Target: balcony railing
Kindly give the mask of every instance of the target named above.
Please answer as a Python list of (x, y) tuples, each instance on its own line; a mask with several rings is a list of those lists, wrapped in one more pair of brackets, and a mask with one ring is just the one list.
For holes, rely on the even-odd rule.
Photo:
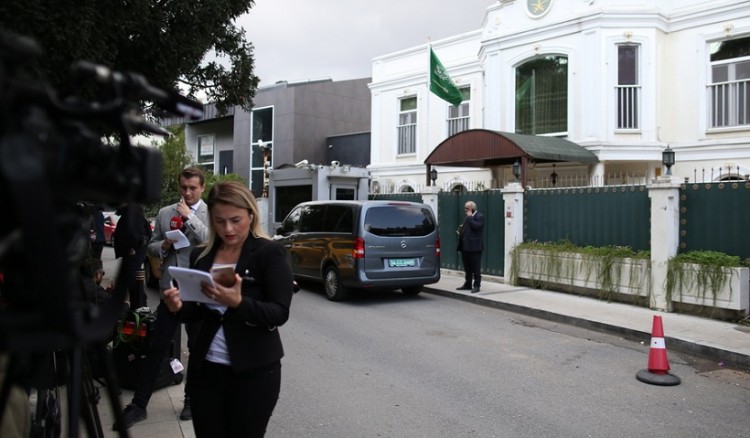
[(451, 136), (460, 132), (465, 131), (469, 129), (469, 123), (470, 119), (467, 115), (466, 117), (460, 117), (449, 119), (447, 120), (448, 136)]
[(416, 152), (416, 124), (409, 124), (407, 125), (403, 125), (398, 127), (398, 154), (411, 154)]
[(639, 121), (640, 95), (641, 89), (640, 85), (620, 85), (616, 87), (618, 109), (617, 107), (617, 129), (639, 129), (640, 126)]
[(738, 81), (730, 81), (708, 85), (707, 90), (708, 112), (708, 122), (709, 128), (718, 128), (750, 125), (750, 87), (748, 87), (749, 80), (742, 80)]

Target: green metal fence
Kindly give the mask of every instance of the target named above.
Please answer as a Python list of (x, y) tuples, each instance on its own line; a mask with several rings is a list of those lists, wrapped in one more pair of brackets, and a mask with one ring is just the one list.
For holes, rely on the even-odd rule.
[(680, 238), (679, 251), (712, 250), (738, 256), (742, 259), (750, 258), (750, 236), (748, 224), (750, 217), (750, 182), (742, 181), (727, 181), (718, 183), (703, 183), (683, 184), (680, 191)]
[(505, 237), (504, 218), (504, 203), (501, 191), (475, 191), (462, 193), (448, 192), (441, 192), (438, 196), (438, 209), (439, 231), (441, 242), (441, 267), (446, 269), (463, 270), (460, 253), (457, 252), (457, 228), (463, 223), (465, 216), (463, 206), (468, 201), (476, 202), (478, 211), (483, 213), (485, 217), (485, 249), (482, 260), (482, 272), (486, 274), (502, 276), (504, 272), (504, 241)]
[(581, 246), (627, 246), (635, 250), (650, 250), (650, 201), (646, 187), (641, 185), (614, 186), (527, 190), (524, 197), (524, 241), (555, 242), (566, 240)]

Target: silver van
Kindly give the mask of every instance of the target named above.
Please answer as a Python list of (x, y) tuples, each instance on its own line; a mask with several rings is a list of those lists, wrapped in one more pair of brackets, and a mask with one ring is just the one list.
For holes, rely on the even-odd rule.
[(438, 282), (440, 278), (440, 243), (436, 220), (431, 208), (425, 204), (396, 201), (314, 201), (299, 204), (288, 214), (278, 229), (275, 238), (284, 244), (288, 251), (295, 279), (322, 281), (328, 299), (334, 301), (345, 299), (350, 288), (372, 288), (401, 289), (406, 295), (415, 295), (421, 292), (424, 285)]

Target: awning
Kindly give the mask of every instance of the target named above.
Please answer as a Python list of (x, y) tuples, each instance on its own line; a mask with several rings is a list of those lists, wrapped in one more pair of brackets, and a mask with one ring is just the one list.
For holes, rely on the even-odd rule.
[(461, 167), (486, 167), (502, 165), (511, 165), (517, 161), (525, 163), (532, 159), (537, 163), (564, 162), (594, 163), (599, 161), (596, 155), (577, 144), (561, 138), (518, 134), (480, 129), (473, 129), (458, 133), (441, 142), (425, 160), (429, 168), (434, 165)]

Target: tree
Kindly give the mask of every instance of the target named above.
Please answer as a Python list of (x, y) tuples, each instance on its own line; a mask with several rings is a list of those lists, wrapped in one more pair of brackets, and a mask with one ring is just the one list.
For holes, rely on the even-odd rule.
[(167, 128), (173, 135), (166, 138), (164, 142), (158, 146), (162, 154), (163, 160), (163, 171), (161, 193), (161, 198), (159, 202), (152, 205), (146, 206), (145, 211), (147, 216), (155, 216), (159, 209), (165, 205), (176, 202), (180, 199), (179, 186), (179, 173), (186, 167), (192, 163), (192, 156), (187, 150), (185, 144), (185, 139), (184, 126)]
[[(31, 0), (5, 0), (0, 3), (0, 28), (36, 39), (45, 52), (38, 68), (50, 83), (63, 95), (69, 94), (75, 85), (69, 73), (71, 62), (81, 59), (101, 64), (116, 70), (137, 72), (145, 76), (152, 85), (166, 89), (177, 89), (181, 83), (188, 91), (191, 98), (199, 91), (205, 92), (209, 100), (216, 102), (218, 110), (223, 113), (228, 106), (238, 105), (251, 109), (259, 79), (254, 75), (253, 45), (246, 41), (244, 31), (234, 25), (234, 19), (249, 11), (254, 4), (254, 0), (131, 0), (127, 1)], [(203, 62), (209, 52), (230, 63), (228, 69), (219, 61)]]

